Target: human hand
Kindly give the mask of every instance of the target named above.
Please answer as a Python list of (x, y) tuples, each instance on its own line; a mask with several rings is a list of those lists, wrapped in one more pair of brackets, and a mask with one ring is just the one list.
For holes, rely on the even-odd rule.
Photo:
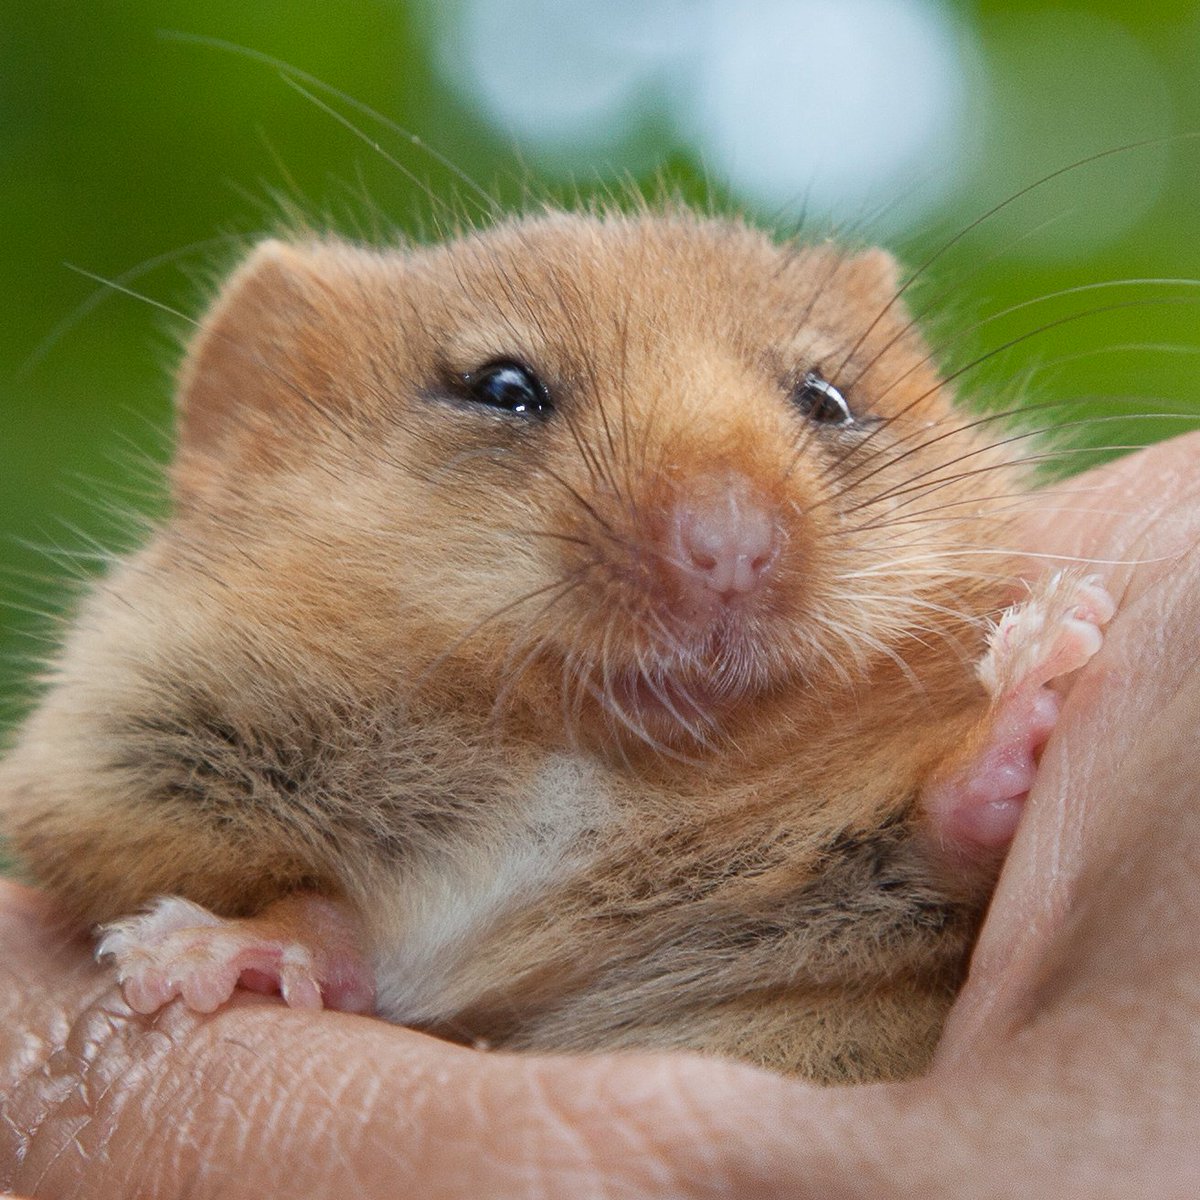
[(962, 993), (929, 1076), (913, 1083), (824, 1090), (730, 1063), (683, 1055), (528, 1057), (477, 1053), (364, 1018), (294, 1012), (248, 993), (208, 1018), (171, 1005), (149, 1021), (131, 1014), (84, 944), (57, 933), (41, 898), (9, 884), (0, 889), (0, 1183), (28, 1194), (119, 1197), (215, 1196), (632, 1197), (1027, 1198), (1192, 1197), (1200, 1193), (1200, 938), (1200, 810), (1196, 784), (1200, 729), (1200, 437), (1165, 444), (1073, 482), (1070, 514), (1029, 522), (1030, 537), (1044, 552), (1134, 562), (1103, 569), (1119, 608), (1103, 649), (1074, 686), (1046, 755)]

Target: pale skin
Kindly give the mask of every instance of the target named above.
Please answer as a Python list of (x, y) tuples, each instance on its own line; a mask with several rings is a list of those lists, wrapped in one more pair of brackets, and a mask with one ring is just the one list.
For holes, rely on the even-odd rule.
[(42, 898), (13, 884), (0, 888), (0, 1183), (23, 1195), (243, 1197), (719, 1197), (983, 1199), (1015, 1196), (1063, 1200), (1200, 1195), (1200, 785), (1200, 435), (1156, 448), (1073, 482), (1065, 514), (1030, 525), (1029, 543), (1048, 553), (1137, 563), (1096, 567), (1119, 605), (1103, 649), (1076, 681), (1046, 753), (961, 998), (954, 1009), (932, 1073), (918, 1082), (823, 1091), (739, 1065), (680, 1055), (525, 1058), (467, 1050), (358, 1016), (295, 1011), (248, 992), (208, 1017), (173, 1003), (152, 1019), (132, 1015), (84, 942), (56, 933)]

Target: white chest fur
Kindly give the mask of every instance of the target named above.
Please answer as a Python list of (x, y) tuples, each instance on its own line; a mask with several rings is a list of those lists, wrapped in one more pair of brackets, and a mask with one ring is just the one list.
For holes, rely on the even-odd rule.
[(556, 755), (538, 770), (522, 803), (511, 815), (484, 822), (475, 838), (465, 839), (413, 865), (395, 880), (396, 894), (386, 900), (376, 922), (372, 920), (378, 1008), (382, 1016), (401, 1023), (430, 1023), (448, 1018), (472, 1000), (466, 976), (457, 970), (500, 918), (534, 901), (587, 865), (595, 835), (616, 820), (616, 809), (593, 763), (584, 756)]

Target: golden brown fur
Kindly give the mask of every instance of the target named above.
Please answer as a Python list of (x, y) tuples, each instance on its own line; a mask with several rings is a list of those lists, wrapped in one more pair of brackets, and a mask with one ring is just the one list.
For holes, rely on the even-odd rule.
[[(226, 914), (248, 913), (299, 887), (344, 896), (363, 914), (380, 971), (383, 1012), (459, 1038), (534, 1049), (688, 1045), (834, 1081), (898, 1076), (921, 1068), (961, 975), (988, 888), (988, 869), (941, 848), (917, 802), (921, 783), (970, 740), (988, 706), (972, 667), (983, 648), (982, 621), (1010, 599), (994, 558), (973, 554), (997, 525), (977, 518), (1018, 485), (1012, 468), (956, 413), (901, 305), (889, 258), (778, 244), (742, 225), (679, 214), (597, 218), (548, 214), (430, 248), (376, 253), (331, 241), (262, 245), (227, 286), (193, 345), (182, 374), (173, 514), (144, 549), (114, 571), (85, 602), (35, 711), (0, 771), (4, 824), (25, 865), (83, 923), (120, 917), (161, 893), (181, 894)], [(724, 471), (750, 480), (785, 528), (781, 561), (757, 602), (711, 636), (677, 630), (661, 525), (679, 494)], [(531, 363), (557, 400), (548, 420), (521, 420), (462, 400), (453, 382), (498, 357)], [(787, 399), (797, 375), (817, 367), (843, 389), (866, 423), (851, 433), (815, 428)]]

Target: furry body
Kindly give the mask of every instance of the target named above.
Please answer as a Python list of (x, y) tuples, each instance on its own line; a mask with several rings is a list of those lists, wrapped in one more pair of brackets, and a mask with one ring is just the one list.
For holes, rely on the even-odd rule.
[[(990, 551), (1004, 540), (1000, 498), (1023, 487), (1019, 469), (955, 408), (896, 296), (892, 265), (882, 253), (777, 245), (753, 229), (682, 214), (516, 221), (441, 247), (377, 252), (333, 242), (263, 245), (231, 280), (201, 328), (182, 372), (172, 516), (86, 599), (51, 671), (45, 696), (0, 769), (2, 818), (21, 860), (81, 924), (109, 921), (169, 893), (238, 917), (299, 890), (341, 898), (361, 917), (382, 1015), (463, 1040), (537, 1050), (684, 1045), (831, 1081), (911, 1075), (927, 1061), (986, 903), (995, 862), (943, 844), (921, 804), (922, 788), (982, 738), (992, 705), (975, 672), (987, 624), (1013, 596)], [(770, 519), (775, 559), (745, 596), (711, 598), (671, 547), (719, 504)], [(462, 382), (496, 359), (530, 363), (555, 402), (549, 416), (529, 420), (476, 403)], [(814, 421), (794, 401), (812, 371), (841, 388), (855, 416), (845, 428)]]

